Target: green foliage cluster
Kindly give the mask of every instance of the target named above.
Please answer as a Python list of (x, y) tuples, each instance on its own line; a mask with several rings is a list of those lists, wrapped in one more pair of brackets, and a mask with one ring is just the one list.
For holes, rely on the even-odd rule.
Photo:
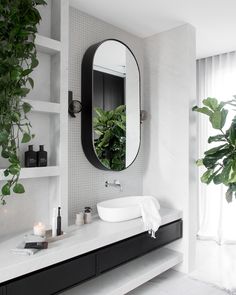
[(196, 162), (198, 166), (203, 165), (207, 169), (201, 177), (201, 181), (206, 184), (210, 184), (212, 182), (217, 185), (220, 184), (227, 186), (226, 199), (228, 202), (232, 202), (233, 194), (236, 198), (236, 115), (233, 119), (229, 128), (225, 131), (222, 129), (224, 128), (228, 113), (228, 110), (224, 108), (227, 104), (231, 106), (236, 107), (236, 99), (224, 102), (218, 102), (217, 99), (208, 97), (208, 98), (203, 100), (203, 107), (199, 107), (197, 106), (193, 107), (193, 111), (198, 111), (196, 112), (202, 113), (208, 116), (211, 124), (213, 128), (220, 131), (220, 134), (215, 135), (208, 138), (208, 143), (220, 144), (204, 152), (204, 157)]
[(19, 146), (20, 142), (25, 143), (29, 142), (33, 136), (31, 133), (31, 125), (27, 115), (31, 111), (31, 106), (22, 100), (30, 91), (29, 87), (33, 88), (34, 82), (30, 75), (34, 69), (38, 64), (35, 45), (34, 43), (37, 30), (37, 25), (41, 19), (40, 15), (37, 9), (37, 5), (44, 5), (47, 3), (42, 0), (1, 0), (0, 5), (0, 146), (1, 156), (9, 160), (9, 166), (5, 170), (3, 175), (9, 179), (2, 187), (0, 194), (1, 204), (6, 204), (5, 197), (9, 195), (13, 192), (18, 193), (24, 193), (24, 186), (18, 182), (21, 168), (19, 153)]
[(119, 171), (125, 169), (126, 153), (126, 109), (125, 105), (122, 105), (111, 111), (105, 111), (100, 108), (95, 108), (96, 116), (93, 120), (93, 126), (94, 130), (98, 137), (94, 139), (94, 144), (97, 155), (99, 159), (105, 167), (112, 170)]

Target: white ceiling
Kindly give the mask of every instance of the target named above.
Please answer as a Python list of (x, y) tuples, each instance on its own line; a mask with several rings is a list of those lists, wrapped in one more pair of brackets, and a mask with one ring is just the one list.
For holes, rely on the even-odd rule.
[(197, 57), (200, 58), (226, 52), (236, 50), (236, 0), (70, 0), (70, 4), (78, 9), (103, 20), (129, 32), (141, 37), (147, 37), (152, 35), (175, 27), (186, 23), (190, 23), (196, 28), (197, 36)]

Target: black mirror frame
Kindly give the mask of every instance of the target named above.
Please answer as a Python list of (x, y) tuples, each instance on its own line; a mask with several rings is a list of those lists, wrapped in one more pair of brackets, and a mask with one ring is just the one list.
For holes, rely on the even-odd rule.
[[(81, 94), (83, 109), (81, 113), (81, 137), (82, 145), (84, 153), (91, 164), (97, 168), (103, 170), (109, 171), (120, 172), (118, 171), (112, 170), (105, 167), (99, 160), (95, 151), (93, 139), (93, 113), (92, 109), (93, 105), (93, 64), (94, 58), (96, 51), (101, 44), (107, 41), (116, 41), (124, 45), (131, 53), (137, 65), (139, 76), (139, 112), (141, 109), (141, 88), (140, 69), (137, 60), (135, 56), (131, 50), (126, 44), (119, 40), (115, 39), (106, 39), (89, 47), (86, 51), (83, 57), (82, 64), (81, 87)], [(141, 123), (140, 125), (140, 132), (139, 147), (136, 156), (130, 165), (121, 171), (125, 170), (133, 164), (137, 157), (139, 153), (141, 142)]]

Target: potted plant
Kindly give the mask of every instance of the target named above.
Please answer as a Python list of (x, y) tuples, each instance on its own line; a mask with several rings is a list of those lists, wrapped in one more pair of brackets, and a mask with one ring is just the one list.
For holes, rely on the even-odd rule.
[(222, 184), (227, 187), (226, 198), (228, 202), (232, 201), (233, 196), (236, 197), (236, 115), (233, 119), (230, 126), (227, 130), (224, 130), (225, 125), (228, 113), (228, 110), (224, 107), (229, 106), (236, 107), (236, 98), (229, 101), (223, 102), (218, 102), (218, 100), (214, 98), (209, 97), (203, 100), (203, 107), (194, 106), (192, 110), (203, 114), (208, 116), (210, 122), (213, 128), (219, 132), (219, 133), (209, 137), (208, 142), (209, 144), (214, 143), (214, 147), (204, 152), (204, 157), (200, 159), (196, 162), (198, 166), (202, 165), (207, 169), (201, 177), (201, 181), (207, 185), (212, 182), (217, 185)]
[(9, 165), (4, 171), (4, 175), (8, 179), (1, 188), (0, 195), (1, 205), (6, 203), (5, 197), (13, 193), (24, 193), (24, 186), (19, 182), (19, 178), (21, 169), (20, 156), (20, 143), (27, 143), (32, 139), (33, 135), (31, 132), (31, 125), (27, 115), (31, 110), (31, 105), (22, 100), (30, 92), (30, 88), (34, 88), (34, 82), (30, 75), (34, 69), (38, 64), (36, 48), (34, 43), (38, 25), (41, 19), (37, 6), (47, 4), (42, 0), (16, 0), (12, 1), (6, 0), (1, 0), (0, 5), (0, 149), (2, 158), (8, 159)]

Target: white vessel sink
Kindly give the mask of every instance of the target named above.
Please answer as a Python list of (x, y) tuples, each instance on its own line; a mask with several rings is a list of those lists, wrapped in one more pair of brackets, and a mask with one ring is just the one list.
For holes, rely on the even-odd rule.
[(131, 197), (126, 197), (118, 198), (111, 200), (104, 201), (97, 204), (98, 215), (102, 220), (110, 222), (118, 222), (125, 221), (137, 218), (141, 216), (141, 212), (139, 204), (140, 200), (143, 196), (129, 196)]

